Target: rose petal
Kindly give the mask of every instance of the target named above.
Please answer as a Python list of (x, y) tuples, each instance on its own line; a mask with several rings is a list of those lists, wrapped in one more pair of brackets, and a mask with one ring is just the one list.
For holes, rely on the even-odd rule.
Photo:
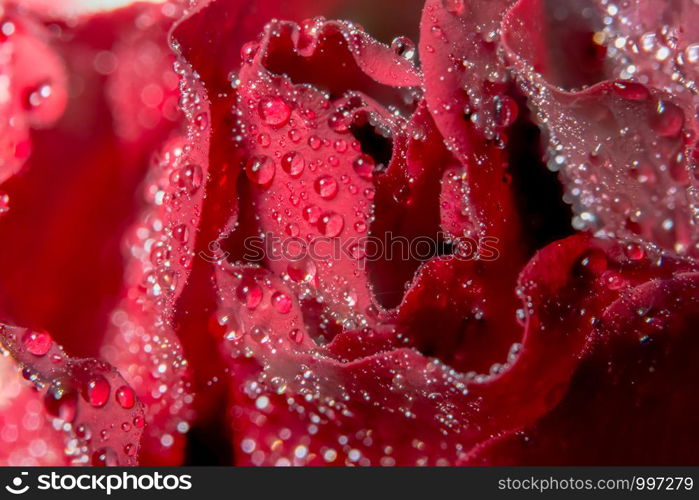
[(635, 241), (653, 243), (683, 254), (693, 253), (697, 237), (690, 223), (693, 205), (687, 190), (689, 182), (686, 148), (688, 131), (684, 112), (668, 95), (634, 82), (606, 81), (577, 92), (568, 92), (555, 84), (549, 54), (543, 47), (557, 45), (546, 38), (547, 27), (537, 13), (541, 2), (532, 0), (520, 0), (507, 14), (503, 22), (503, 47), (517, 74), (550, 135), (551, 164), (554, 169), (561, 168), (561, 176), (568, 189), (567, 195), (577, 216), (573, 221), (574, 227), (598, 230), (604, 234)]
[[(68, 357), (46, 332), (37, 332), (14, 326), (0, 325), (0, 341), (2, 347), (22, 370), (23, 376), (32, 382), (43, 397), (43, 404), (39, 404), (39, 399), (28, 396), (26, 386), (18, 385), (19, 394), (5, 414), (10, 415), (13, 410), (19, 412), (31, 433), (22, 439), (28, 441), (28, 456), (22, 456), (22, 448), (15, 449), (15, 454), (8, 454), (8, 462), (32, 463), (32, 457), (47, 465), (136, 465), (140, 438), (144, 422), (144, 407), (118, 372), (108, 364), (94, 359), (75, 359)], [(47, 427), (52, 424), (51, 432), (39, 432), (38, 426)], [(3, 431), (12, 432), (12, 428), (4, 427)], [(63, 439), (54, 436), (65, 432)], [(31, 423), (46, 420), (37, 426)]]
[(678, 274), (672, 279), (645, 283), (618, 300), (606, 310), (598, 331), (599, 337), (577, 369), (560, 404), (532, 425), (495, 439), (474, 450), (465, 463), (471, 465), (622, 465), (678, 465), (696, 462), (697, 426), (697, 403), (691, 392), (699, 377), (692, 355), (697, 350), (696, 323), (696, 306), (699, 299), (699, 274)]

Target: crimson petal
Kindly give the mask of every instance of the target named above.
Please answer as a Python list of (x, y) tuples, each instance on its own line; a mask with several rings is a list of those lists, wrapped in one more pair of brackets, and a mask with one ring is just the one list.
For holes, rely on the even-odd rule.
[[(15, 387), (18, 392), (9, 409), (5, 409), (4, 436), (5, 441), (18, 430), (12, 428), (11, 415), (16, 411), (23, 416), (24, 426), (31, 434), (20, 438), (28, 443), (23, 457), (23, 447), (17, 447), (4, 458), (9, 463), (28, 465), (41, 463), (45, 465), (136, 465), (140, 439), (144, 423), (144, 409), (131, 388), (114, 368), (103, 362), (93, 359), (76, 359), (68, 357), (46, 332), (38, 332), (14, 326), (0, 325), (0, 344), (22, 371), (23, 377), (32, 382), (43, 399), (43, 404), (39, 404), (40, 398), (30, 396), (28, 386), (7, 381), (9, 388)], [(43, 419), (48, 422), (39, 425), (29, 424)], [(55, 436), (63, 433), (64, 438)], [(15, 434), (13, 442), (19, 438)]]

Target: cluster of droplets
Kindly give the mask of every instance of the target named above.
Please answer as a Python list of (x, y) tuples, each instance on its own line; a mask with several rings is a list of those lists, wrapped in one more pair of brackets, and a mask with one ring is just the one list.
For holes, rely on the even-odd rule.
[[(309, 242), (316, 238), (342, 239), (366, 234), (372, 221), (374, 189), (370, 181), (386, 167), (362, 152), (359, 142), (350, 135), (352, 127), (359, 124), (372, 126), (377, 134), (389, 138), (407, 122), (397, 108), (379, 111), (368, 106), (361, 93), (351, 91), (332, 102), (328, 95), (308, 85), (294, 85), (287, 77), (257, 72), (251, 82), (248, 76), (231, 75), (231, 85), (238, 91), (239, 99), (232, 115), (239, 117), (233, 129), (233, 141), (250, 138), (254, 151), (245, 165), (245, 175), (251, 184), (258, 187), (261, 198), (256, 204), (266, 217), (277, 222), (281, 233), (288, 238), (297, 238)], [(329, 272), (334, 263), (330, 261), (317, 261), (307, 256), (297, 258), (289, 258), (283, 276), (301, 297), (314, 296), (319, 303), (328, 304), (324, 315), (348, 328), (365, 325), (363, 314), (356, 314), (355, 307), (361, 300), (349, 281), (339, 273), (322, 281), (334, 290), (326, 297), (317, 286), (318, 275)], [(301, 35), (310, 39), (294, 49), (301, 55), (310, 55), (307, 44), (316, 44), (324, 25), (322, 18), (305, 23), (299, 28)], [(363, 35), (350, 24), (344, 23), (340, 25), (350, 50), (362, 51)], [(244, 62), (252, 64), (264, 49), (253, 43), (244, 45), (241, 55)], [(408, 60), (414, 47), (407, 38), (394, 42), (394, 52)], [(357, 219), (350, 221), (346, 211), (338, 212), (332, 206), (337, 202), (344, 204), (349, 197)], [(281, 25), (272, 22), (266, 29), (270, 39), (281, 35)], [(361, 260), (364, 252), (359, 244), (352, 248), (353, 259)], [(332, 133), (329, 139), (313, 132), (326, 126)], [(351, 172), (339, 165), (349, 161), (352, 167)], [(244, 67), (240, 75), (247, 75), (249, 70)]]
[[(292, 359), (262, 359), (264, 368), (257, 378), (248, 380), (241, 391), (249, 400), (237, 409), (242, 418), (250, 418), (252, 428), (268, 414), (280, 412), (279, 406), (303, 422), (303, 427), (293, 424), (295, 431), (281, 426), (275, 439), (260, 439), (254, 434), (240, 436), (238, 444), (253, 464), (298, 465), (317, 463), (353, 466), (396, 465), (396, 457), (415, 456), (415, 465), (452, 465), (467, 448), (456, 437), (465, 427), (463, 410), (455, 401), (468, 395), (468, 379), (437, 360), (430, 361), (416, 373), (409, 354), (375, 362), (381, 366), (366, 367), (371, 373), (386, 372), (380, 379), (374, 380), (369, 386), (346, 379), (339, 383), (329, 370), (317, 368), (319, 357), (312, 364)], [(435, 434), (424, 438), (419, 431), (410, 442), (386, 444), (381, 437), (382, 428), (372, 428), (369, 422), (360, 420), (366, 412), (365, 407), (403, 417), (407, 425), (417, 421), (424, 411), (435, 418)], [(335, 436), (334, 442), (315, 437), (329, 433)], [(352, 431), (337, 435), (338, 426)], [(424, 386), (424, 390), (415, 391), (415, 385)], [(236, 356), (247, 356), (241, 350)]]
[[(31, 382), (43, 393), (44, 408), (55, 430), (65, 432), (67, 437), (64, 452), (71, 464), (112, 465), (128, 465), (130, 458), (136, 456), (140, 431), (144, 422), (138, 410), (136, 396), (132, 388), (126, 384), (103, 362), (92, 360), (71, 361), (47, 332), (16, 328), (1, 327), (4, 343), (9, 341), (12, 347), (3, 346), (3, 355), (15, 355), (23, 360), (22, 377)], [(113, 443), (123, 443), (123, 449), (118, 451), (112, 449)], [(116, 414), (125, 420), (119, 424), (112, 421)], [(119, 463), (119, 456), (126, 456), (126, 462)], [(90, 414), (96, 411), (102, 412), (101, 416)], [(101, 460), (99, 456), (106, 456), (108, 460)], [(95, 424), (100, 426), (93, 429)]]

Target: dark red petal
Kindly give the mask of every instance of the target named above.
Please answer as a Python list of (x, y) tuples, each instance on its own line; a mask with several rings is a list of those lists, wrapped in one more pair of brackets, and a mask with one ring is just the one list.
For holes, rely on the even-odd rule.
[(503, 46), (541, 121), (546, 124), (550, 137), (549, 163), (553, 169), (561, 169), (561, 177), (567, 188), (566, 198), (573, 204), (575, 228), (598, 230), (605, 234), (635, 241), (650, 242), (683, 254), (694, 254), (698, 236), (691, 223), (693, 202), (688, 191), (690, 176), (686, 149), (690, 131), (685, 112), (674, 98), (657, 90), (630, 81), (606, 81), (580, 91), (567, 91), (556, 85), (555, 68), (552, 64), (546, 36), (548, 28), (539, 14), (540, 2), (533, 0), (520, 0), (508, 13), (503, 22)]
[(648, 282), (632, 290), (606, 310), (598, 331), (598, 337), (577, 369), (560, 403), (533, 425), (493, 440), (476, 449), (465, 462), (470, 465), (648, 465), (652, 464), (673, 465), (696, 463), (697, 429), (699, 422), (697, 403), (693, 393), (699, 378), (694, 356), (698, 348), (696, 330), (699, 295), (699, 274), (680, 274), (669, 280)]
[[(0, 184), (18, 172), (31, 152), (30, 127), (37, 128), (48, 127), (60, 117), (66, 106), (66, 79), (64, 63), (56, 52), (49, 44), (52, 37), (46, 28), (42, 26), (29, 16), (16, 14), (10, 6), (0, 14), (0, 24), (2, 31), (0, 42), (1, 61), (0, 71), (6, 96), (1, 99), (0, 112)], [(0, 209), (0, 217), (5, 214), (8, 208), (5, 204)]]
[[(54, 125), (32, 133), (32, 153), (22, 174), (11, 179), (1, 187), (10, 195), (11, 210), (0, 219), (0, 240), (14, 244), (0, 246), (0, 274), (3, 282), (1, 306), (3, 316), (35, 328), (49, 328), (60, 343), (78, 355), (93, 356), (98, 353), (110, 312), (118, 300), (123, 272), (120, 240), (140, 209), (140, 200), (133, 194), (144, 177), (152, 154), (176, 125), (171, 116), (159, 119), (153, 128), (139, 128), (140, 136), (126, 138), (113, 128), (115, 112), (110, 106), (121, 107), (108, 98), (107, 93), (124, 96), (128, 93), (114, 71), (116, 65), (123, 76), (130, 61), (121, 41), (137, 38), (147, 45), (159, 45), (157, 52), (162, 58), (151, 62), (156, 79), (145, 78), (139, 82), (172, 97), (173, 89), (164, 84), (161, 74), (168, 73), (174, 78), (161, 24), (169, 23), (157, 7), (140, 5), (104, 15), (86, 18), (65, 29), (68, 40), (61, 40), (52, 30), (51, 45), (73, 76), (66, 111)], [(24, 65), (47, 69), (52, 65), (35, 61)], [(152, 21), (149, 28), (139, 26), (135, 18)]]
[(459, 230), (454, 235), (461, 236), (465, 230), (470, 236), (499, 238), (503, 247), (519, 254), (523, 251), (515, 200), (508, 180), (507, 129), (516, 120), (519, 108), (508, 87), (508, 77), (504, 63), (497, 54), (497, 40), (500, 17), (512, 1), (428, 0), (425, 5), (421, 25), (420, 51), (424, 74), (425, 96), (430, 111), (448, 147), (463, 164), (463, 168), (450, 173), (455, 183), (448, 184), (443, 196), (443, 212), (448, 211), (455, 214), (448, 218), (450, 231), (455, 225)]
[[(608, 20), (604, 32), (604, 42), (608, 47), (608, 53), (616, 62), (616, 76), (645, 82), (674, 94), (686, 101), (691, 101), (691, 94), (695, 91), (699, 76), (697, 65), (699, 58), (699, 30), (695, 21), (699, 13), (699, 6), (691, 0), (633, 0), (612, 6), (601, 0), (597, 0)], [(685, 91), (682, 96), (682, 86)]]
[[(349, 329), (364, 322), (372, 300), (360, 250), (353, 251), (367, 235), (374, 195), (373, 177), (380, 174), (382, 166), (360, 149), (361, 145), (349, 132), (356, 121), (370, 117), (389, 134), (397, 134), (404, 119), (393, 117), (364, 92), (370, 91), (385, 95), (387, 90), (371, 82), (369, 76), (379, 81), (391, 81), (394, 86), (406, 86), (417, 82), (416, 71), (409, 62), (350, 25), (319, 20), (311, 27), (301, 27), (288, 23), (270, 24), (255, 56), (243, 66), (239, 78), (240, 116), (247, 125), (249, 158), (245, 167), (247, 201), (242, 210), (255, 209), (257, 233), (266, 235), (272, 251), (263, 256), (274, 273), (288, 275), (290, 280), (324, 302), (326, 318)], [(330, 99), (319, 90), (292, 80), (296, 76), (306, 78), (331, 92)], [(343, 70), (330, 75), (324, 69), (331, 57)]]
[[(593, 328), (605, 309), (623, 290), (654, 277), (670, 277), (674, 271), (690, 268), (681, 261), (658, 262), (653, 255), (632, 262), (618, 246), (580, 236), (553, 245), (540, 252), (521, 275), (520, 297), (525, 305), (523, 316), (526, 322), (522, 343), (495, 360), (501, 362), (488, 373), (462, 374), (436, 359), (424, 356), (413, 349), (393, 349), (380, 345), (381, 331), (373, 334), (374, 351), (364, 358), (346, 333), (338, 336), (328, 349), (313, 342), (293, 291), (267, 271), (255, 268), (225, 267), (217, 272), (220, 305), (217, 318), (231, 370), (232, 406), (230, 412), (237, 461), (244, 464), (453, 464), (474, 445), (498, 433), (530, 424), (557, 404), (591, 339)], [(289, 312), (280, 311), (275, 305), (276, 293), (284, 293), (293, 299)]]
[[(9, 451), (3, 456), (3, 463), (12, 465), (136, 465), (144, 419), (144, 405), (132, 396), (132, 390), (118, 372), (108, 364), (94, 359), (76, 359), (68, 357), (46, 332), (37, 332), (24, 328), (0, 325), (0, 345), (9, 355), (2, 363), (7, 364), (8, 380), (3, 379), (4, 388), (10, 392), (10, 408), (3, 408), (3, 425), (1, 438)], [(26, 381), (13, 380), (11, 369), (20, 369), (23, 377), (34, 384), (36, 392), (32, 391)], [(128, 405), (123, 395), (129, 396)]]

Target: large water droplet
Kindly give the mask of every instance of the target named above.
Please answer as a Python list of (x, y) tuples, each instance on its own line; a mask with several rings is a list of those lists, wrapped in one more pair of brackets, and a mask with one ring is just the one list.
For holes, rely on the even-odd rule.
[(291, 109), (289, 105), (282, 99), (278, 97), (268, 97), (261, 100), (258, 106), (258, 111), (264, 123), (273, 127), (280, 127), (286, 125), (290, 119)]
[(342, 215), (332, 212), (322, 215), (318, 223), (318, 228), (323, 235), (330, 238), (339, 236), (344, 228), (344, 218)]
[(27, 351), (36, 356), (45, 356), (53, 345), (53, 341), (50, 335), (46, 332), (37, 332), (27, 331), (22, 338), (22, 344)]
[(373, 172), (375, 167), (375, 163), (372, 157), (366, 154), (362, 154), (355, 159), (353, 163), (354, 171), (363, 179), (368, 180), (372, 180)]
[(317, 178), (314, 183), (314, 187), (316, 192), (324, 199), (329, 200), (333, 198), (337, 195), (338, 191), (338, 185), (336, 180), (332, 176), (326, 175)]
[(111, 389), (110, 384), (103, 375), (97, 375), (90, 380), (86, 385), (84, 391), (84, 398), (94, 407), (103, 407), (108, 402)]
[(239, 300), (245, 304), (247, 308), (251, 310), (256, 308), (260, 303), (263, 297), (263, 292), (260, 286), (252, 280), (245, 280), (236, 288), (236, 294)]
[(281, 160), (281, 164), (282, 168), (286, 173), (292, 177), (297, 177), (301, 175), (304, 169), (305, 165), (305, 161), (303, 157), (300, 153), (296, 152), (289, 152), (284, 155)]
[(135, 403), (135, 395), (133, 390), (128, 385), (124, 385), (119, 387), (115, 393), (116, 400), (122, 408), (129, 409), (134, 407)]
[(179, 190), (185, 192), (190, 195), (195, 194), (202, 184), (203, 178), (203, 170), (199, 165), (193, 164), (189, 164), (173, 172), (170, 178), (171, 183)]
[(291, 311), (292, 307), (292, 301), (290, 297), (286, 294), (282, 292), (275, 292), (272, 297), (272, 303), (277, 311), (282, 314), (287, 314)]
[(274, 163), (268, 156), (258, 156), (250, 159), (246, 167), (246, 173), (248, 178), (254, 183), (260, 185), (266, 185), (270, 183), (274, 177), (276, 168)]

